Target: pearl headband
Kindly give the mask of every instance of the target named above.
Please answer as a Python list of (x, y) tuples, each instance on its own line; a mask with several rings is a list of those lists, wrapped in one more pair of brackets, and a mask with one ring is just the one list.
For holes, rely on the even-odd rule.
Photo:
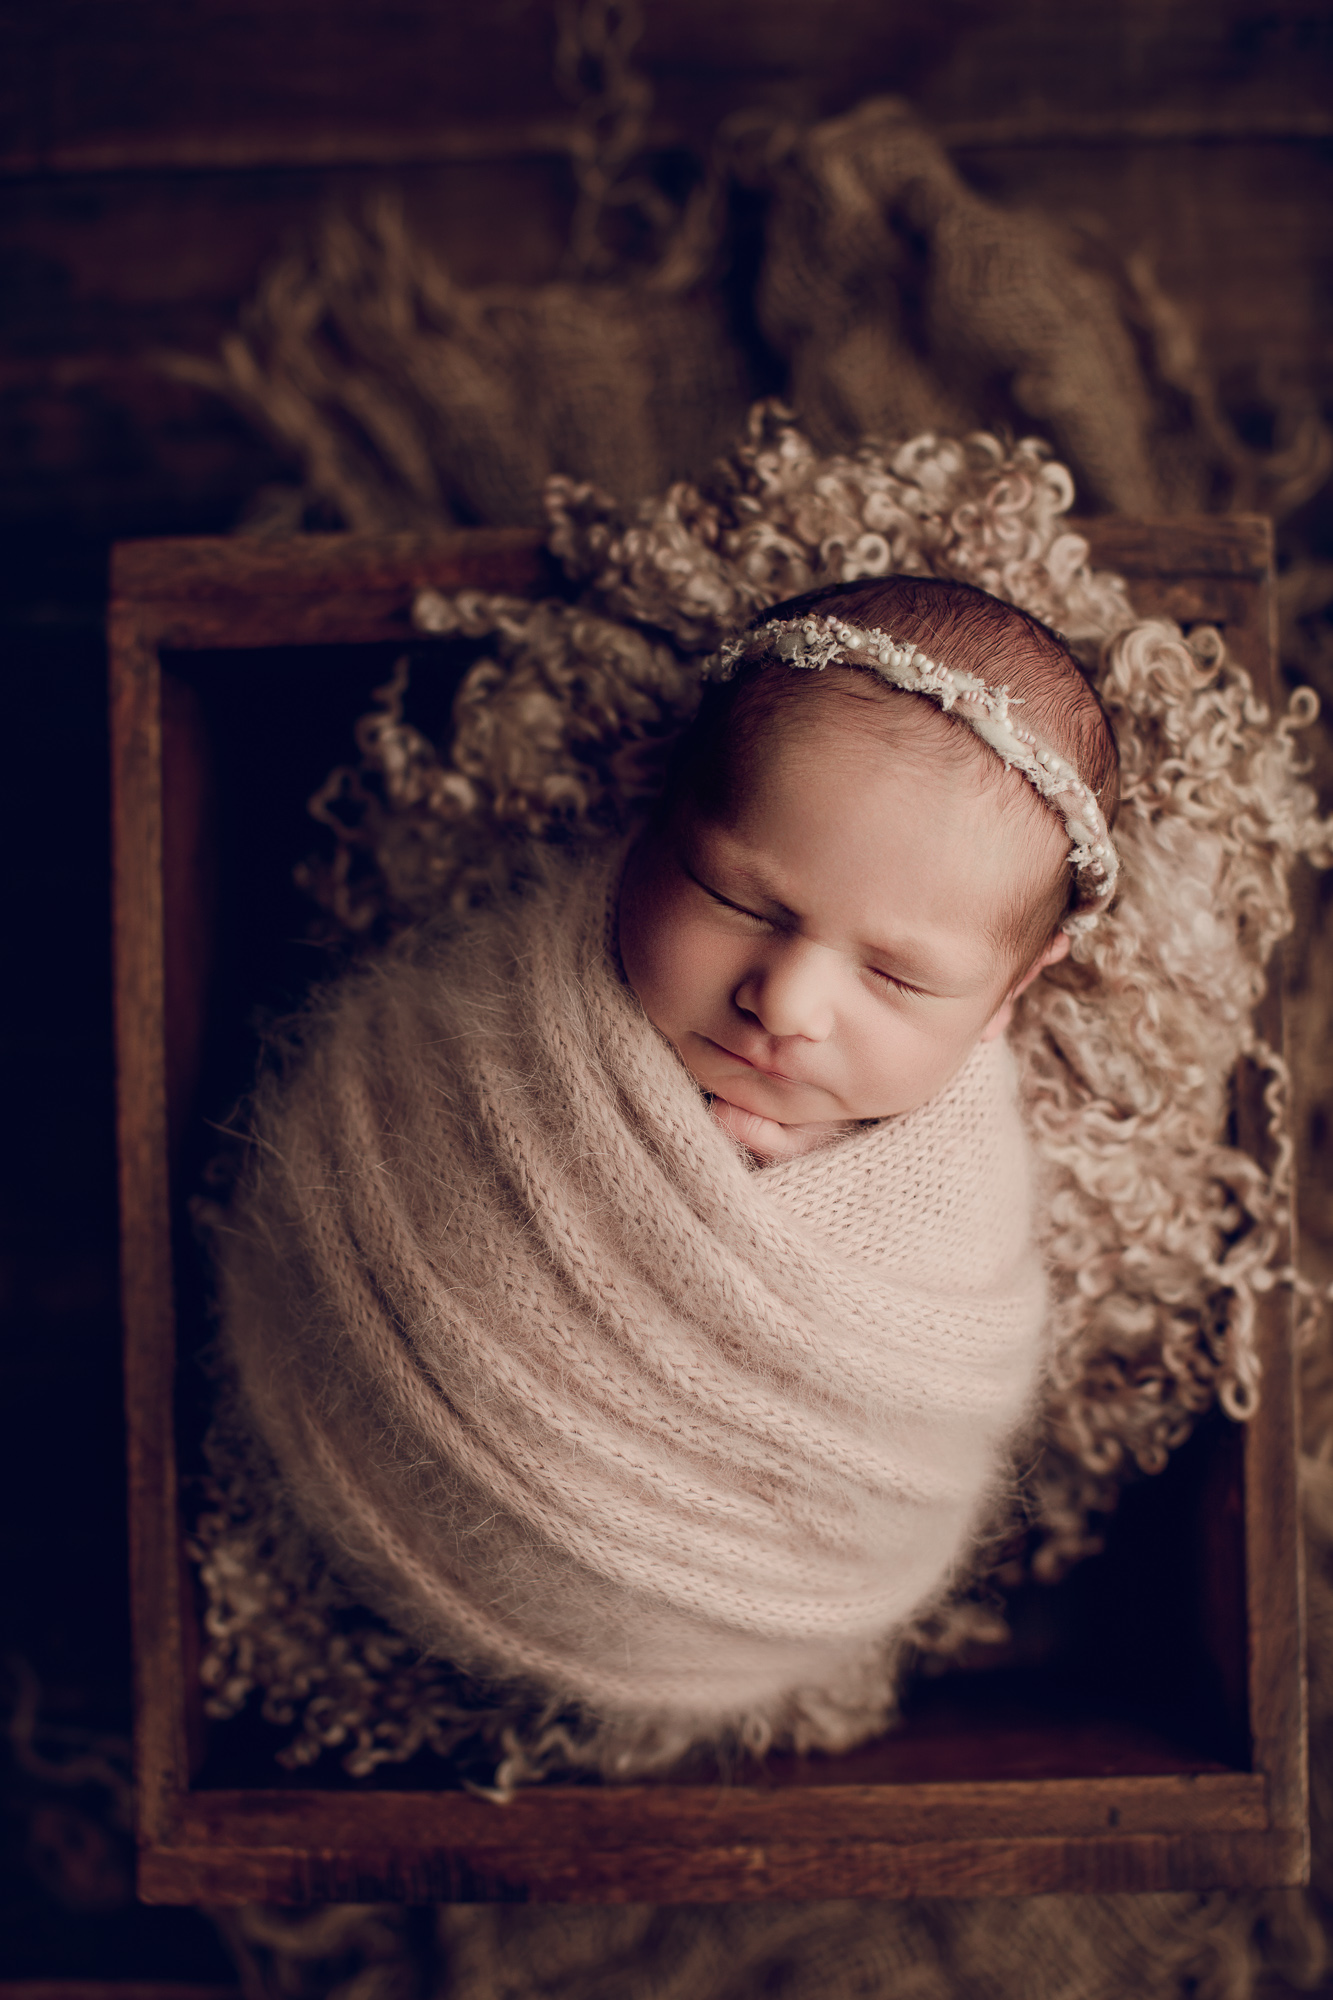
[(930, 698), (946, 712), (956, 709), (961, 719), (1011, 768), (1019, 772), (1063, 821), (1072, 842), (1068, 860), (1078, 879), (1080, 906), (1062, 927), (1075, 936), (1091, 928), (1114, 896), (1119, 869), (1118, 856), (1096, 796), (1069, 762), (1016, 719), (1012, 711), (1024, 705), (1003, 686), (993, 690), (976, 675), (931, 661), (914, 644), (897, 642), (883, 630), (856, 627), (829, 614), (811, 613), (799, 618), (770, 620), (727, 643), (704, 664), (709, 679), (729, 681), (743, 661), (768, 656), (796, 668), (820, 670), (855, 653), (853, 665), (866, 666), (888, 684)]

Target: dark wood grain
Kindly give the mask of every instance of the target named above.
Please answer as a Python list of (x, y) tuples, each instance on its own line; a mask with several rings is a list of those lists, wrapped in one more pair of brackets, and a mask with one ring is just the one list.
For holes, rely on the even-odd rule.
[[(1242, 1718), (1231, 1763), (1091, 1701), (1079, 1720), (1045, 1712), (1035, 1693), (1015, 1720), (973, 1704), (966, 1722), (904, 1729), (848, 1759), (783, 1760), (734, 1782), (549, 1788), (498, 1806), (453, 1790), (239, 1789), (211, 1770), (190, 1783), (187, 1596), (182, 1594), (171, 1403), (174, 1340), (168, 1163), (172, 1102), (186, 1099), (208, 984), (208, 733), (204, 710), (169, 690), (165, 734), (157, 646), (235, 647), (404, 637), (413, 593), (423, 584), (540, 592), (554, 575), (533, 533), (434, 536), (330, 536), (263, 545), (229, 540), (134, 544), (117, 552), (112, 626), (122, 1187), (143, 1896), (159, 1901), (524, 1899), (697, 1901), (762, 1897), (965, 1895), (1259, 1886), (1300, 1881), (1308, 1867), (1291, 1324), (1275, 1300), (1261, 1316), (1264, 1397), (1239, 1454), (1215, 1444), (1194, 1512), (1172, 1531), (1197, 1537), (1203, 1651)], [(1095, 563), (1123, 572), (1140, 609), (1218, 621), (1264, 696), (1273, 694), (1270, 539), (1264, 521), (1083, 522)], [(1239, 1114), (1253, 1138), (1260, 1109), (1243, 1083)]]
[(299, 536), (286, 539), (205, 538), (120, 544), (112, 555), (112, 594), (136, 602), (140, 621), (160, 648), (172, 650), (370, 642), (412, 638), (411, 604), (419, 587), (468, 588), (534, 598), (559, 588), (560, 572), (536, 530), (500, 529), (375, 536)]
[(134, 1979), (70, 1979), (54, 1977), (28, 1979), (0, 1980), (0, 2000), (242, 2000), (242, 1989), (235, 1985), (209, 1984), (170, 1980)]
[(336, 593), (340, 599), (415, 588), (436, 581), (441, 586), (537, 593), (559, 575), (537, 530), (501, 528), (378, 535), (301, 535), (288, 538), (204, 537), (120, 543), (112, 553), (111, 596), (182, 605), (203, 600), (234, 605), (234, 600), (304, 598)]
[(1309, 1869), (1308, 1828), (1307, 1707), (1302, 1539), (1296, 1479), (1299, 1430), (1290, 1305), (1285, 1298), (1265, 1304), (1258, 1329), (1263, 1421), (1248, 1424), (1246, 1438), (1245, 1512), (1251, 1719), (1255, 1766), (1268, 1778), (1270, 1822), (1304, 1845), (1304, 1871)]
[(143, 1853), (139, 1893), (149, 1901), (227, 1903), (513, 1901), (656, 1904), (841, 1898), (968, 1897), (1071, 1893), (1118, 1894), (1269, 1886), (1299, 1881), (1304, 1854), (1299, 1841), (1270, 1833), (1135, 1834), (1073, 1840), (1032, 1837), (994, 1841), (973, 1837), (901, 1843), (855, 1839), (834, 1847), (818, 1841), (717, 1846), (661, 1846), (636, 1841), (604, 1849), (553, 1845), (509, 1858), (497, 1852), (367, 1846), (335, 1853), (304, 1837), (293, 1849), (236, 1851), (181, 1846)]
[[(197, 0), (186, 25), (162, 0), (141, 0), (91, 16), (60, 0), (31, 23), (17, 10), (5, 36), (0, 169), (12, 172), (370, 162), (561, 145), (569, 108), (554, 83), (550, 16), (533, 0), (500, 10), (482, 0), (441, 8), (403, 0), (387, 37), (356, 0), (331, 0), (317, 18), (290, 0), (262, 11)], [(820, 5), (667, 0), (649, 11), (639, 57), (661, 108), (655, 139), (703, 141), (737, 104), (763, 104), (795, 115), (823, 115), (876, 90), (906, 93), (963, 143), (1194, 139), (1261, 133), (1320, 136), (1327, 128), (1328, 46), (1301, 0), (1236, 0), (1223, 8), (1189, 0), (1156, 10), (1111, 3), (1091, 13), (1046, 0), (1014, 0), (1002, 9), (979, 10), (962, 0), (846, 0), (834, 16)]]
[[(1298, 1489), (1299, 1393), (1293, 1300), (1281, 1291), (1262, 1301), (1256, 1329), (1263, 1421), (1248, 1424), (1245, 1439), (1245, 1525), (1250, 1696), (1255, 1766), (1267, 1774), (1272, 1822), (1308, 1843), (1308, 1736), (1303, 1545)], [(1259, 1158), (1273, 1157), (1264, 1094), (1268, 1076), (1247, 1062), (1238, 1076), (1236, 1119), (1239, 1142)], [(1285, 1046), (1278, 952), (1268, 990), (1256, 1012), (1255, 1030), (1282, 1059)]]
[(1118, 1831), (1128, 1834), (1267, 1830), (1267, 1780), (1255, 1772), (1221, 1771), (1193, 1775), (908, 1784), (850, 1784), (840, 1780), (838, 1758), (822, 1759), (823, 1783), (807, 1787), (763, 1788), (742, 1783), (689, 1786), (667, 1783), (525, 1790), (503, 1805), (462, 1792), (323, 1794), (281, 1791), (193, 1791), (180, 1810), (178, 1838), (197, 1847), (248, 1845), (281, 1850), (314, 1833), (329, 1849), (364, 1849), (396, 1842), (519, 1855), (550, 1845), (610, 1847), (631, 1837), (662, 1848), (761, 1842), (842, 1844), (860, 1838), (900, 1844), (968, 1835), (993, 1840), (1035, 1835), (1068, 1838)]
[(1110, 516), (1071, 521), (1069, 525), (1088, 540), (1094, 565), (1138, 578), (1160, 577), (1183, 588), (1233, 577), (1266, 580), (1273, 560), (1272, 523), (1264, 516), (1234, 515), (1139, 521)]
[(132, 605), (113, 606), (110, 619), (114, 957), (122, 1296), (130, 1524), (130, 1569), (135, 1658), (135, 1727), (137, 1806), (141, 1839), (162, 1837), (187, 1779), (178, 1583), (179, 1557), (173, 1415), (175, 1334), (170, 1212), (164, 987), (160, 667)]

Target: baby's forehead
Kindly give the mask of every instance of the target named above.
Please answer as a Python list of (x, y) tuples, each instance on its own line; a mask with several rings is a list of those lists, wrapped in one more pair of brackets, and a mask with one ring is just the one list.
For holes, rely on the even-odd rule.
[[(765, 727), (747, 729), (744, 718), (734, 718), (724, 749), (723, 783), (683, 789), (681, 800), (721, 826), (756, 830), (762, 823), (786, 837), (793, 826), (821, 832), (827, 822), (871, 818), (894, 794), (910, 792), (913, 826), (924, 839), (946, 830), (951, 843), (984, 852), (991, 862), (1004, 862), (1006, 888), (1049, 869), (1052, 853), (1062, 854), (1068, 840), (1062, 825), (1021, 774), (1011, 769), (961, 720), (950, 721), (933, 708), (906, 695), (907, 713), (890, 729), (882, 712), (858, 721), (847, 704), (825, 704), (823, 717), (801, 716), (796, 726), (784, 727), (770, 714)], [(994, 866), (981, 871), (994, 881)]]
[(722, 727), (720, 744), (732, 785), (754, 783), (772, 764), (816, 756), (842, 759), (850, 774), (859, 766), (891, 767), (896, 759), (923, 761), (956, 779), (966, 776), (977, 786), (998, 785), (1012, 775), (960, 714), (945, 714), (933, 700), (892, 686), (854, 663), (809, 670), (770, 665), (739, 690)]
[[(739, 839), (757, 879), (767, 875), (765, 846), (808, 848), (812, 865), (804, 883), (813, 903), (823, 899), (816, 861), (824, 854), (841, 891), (827, 837), (840, 825), (873, 836), (875, 811), (890, 792), (906, 791), (912, 804), (907, 836), (925, 852), (938, 846), (953, 857), (952, 912), (990, 950), (1008, 956), (1013, 938), (1026, 935), (1029, 915), (1063, 893), (1069, 838), (1062, 823), (1020, 773), (1009, 768), (960, 717), (947, 717), (933, 704), (903, 691), (884, 689), (856, 669), (842, 669), (842, 685), (776, 667), (772, 676), (822, 685), (824, 696), (768, 700), (754, 712), (732, 711), (723, 754), (725, 781), (695, 801), (733, 845)], [(902, 820), (896, 819), (893, 839), (903, 838)]]

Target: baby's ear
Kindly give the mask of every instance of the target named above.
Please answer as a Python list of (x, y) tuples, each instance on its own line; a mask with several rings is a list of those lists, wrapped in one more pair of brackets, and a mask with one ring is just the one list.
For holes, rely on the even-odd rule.
[(1007, 1030), (1012, 1018), (1015, 1001), (1044, 969), (1064, 959), (1070, 950), (1070, 938), (1067, 932), (1061, 931), (1056, 933), (1044, 951), (1010, 990), (996, 1013), (983, 1029), (979, 1038), (982, 1043), (992, 1041)]

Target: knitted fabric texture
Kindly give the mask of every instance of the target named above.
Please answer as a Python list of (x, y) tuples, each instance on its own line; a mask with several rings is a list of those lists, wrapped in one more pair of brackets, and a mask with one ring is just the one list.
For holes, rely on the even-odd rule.
[(297, 1512), (366, 1600), (424, 1647), (474, 1672), (567, 1697), (619, 1718), (676, 1716), (701, 1733), (760, 1717), (783, 1734), (836, 1749), (883, 1723), (892, 1683), (889, 1642), (900, 1625), (953, 1581), (997, 1484), (1002, 1449), (1033, 1401), (1045, 1291), (1030, 1236), (1030, 1178), (1012, 1060), (1002, 1043), (980, 1047), (941, 1096), (913, 1114), (856, 1129), (822, 1151), (759, 1173), (714, 1122), (697, 1087), (622, 980), (607, 940), (618, 849), (549, 864), (527, 888), (469, 921), (429, 925), (337, 983), (308, 1019), (298, 1060), (260, 1096), (254, 1164), (222, 1251), (226, 1340), (244, 1401)]

